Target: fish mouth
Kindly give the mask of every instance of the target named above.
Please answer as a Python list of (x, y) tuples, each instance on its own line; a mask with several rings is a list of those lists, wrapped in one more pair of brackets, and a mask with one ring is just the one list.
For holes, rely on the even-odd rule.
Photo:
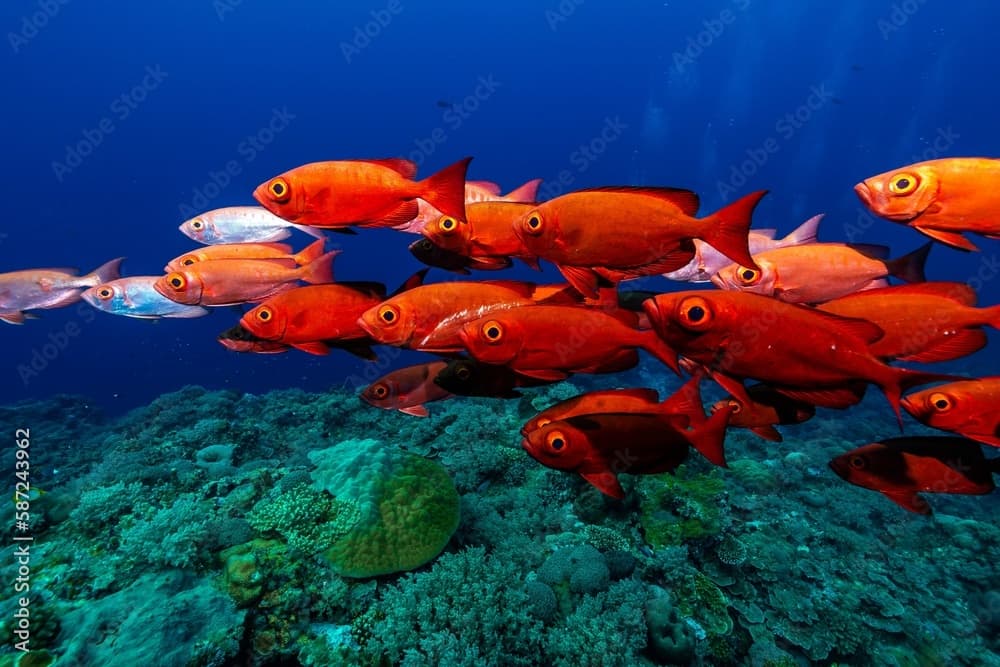
[(728, 290), (729, 288), (727, 283), (720, 273), (716, 273), (710, 276), (709, 280), (713, 284), (719, 289)]
[(856, 194), (865, 206), (872, 208), (873, 198), (871, 190), (865, 182), (859, 182), (853, 187)]
[(661, 312), (660, 307), (655, 298), (651, 298), (642, 302), (642, 307), (649, 319), (651, 325), (655, 328), (657, 324), (661, 319)]
[(905, 397), (905, 396), (900, 399), (900, 406), (907, 412), (913, 416), (918, 418), (922, 416), (921, 412), (916, 404), (914, 404), (910, 397)]

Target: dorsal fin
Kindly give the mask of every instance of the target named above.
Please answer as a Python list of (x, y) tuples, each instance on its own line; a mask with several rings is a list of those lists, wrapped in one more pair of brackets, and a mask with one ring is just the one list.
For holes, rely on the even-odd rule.
[(391, 169), (407, 179), (413, 179), (417, 173), (417, 165), (412, 161), (402, 158), (386, 158), (384, 159), (362, 159), (357, 161), (361, 162), (365, 162), (382, 166)]
[(483, 190), (494, 196), (500, 196), (501, 189), (499, 185), (495, 183), (487, 181), (467, 181), (466, 185)]
[(585, 189), (577, 192), (610, 192), (625, 193), (650, 196), (670, 202), (679, 208), (684, 215), (694, 216), (698, 211), (700, 204), (699, 196), (695, 192), (686, 189), (663, 187), (631, 186), (606, 186)]
[(401, 284), (391, 296), (395, 296), (401, 293), (422, 285), (429, 268), (425, 268), (417, 271)]

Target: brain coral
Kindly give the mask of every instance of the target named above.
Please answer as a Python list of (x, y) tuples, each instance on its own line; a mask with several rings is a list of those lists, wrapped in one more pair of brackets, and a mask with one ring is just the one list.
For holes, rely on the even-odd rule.
[(334, 542), (324, 553), (338, 574), (349, 577), (369, 577), (414, 569), (436, 557), (446, 545), (457, 527), (459, 518), (459, 496), (446, 470), (437, 462), (391, 447), (372, 439), (345, 441), (326, 449), (312, 452), (308, 456), (316, 467), (311, 473), (314, 487), (328, 492), (339, 500), (353, 503), (358, 507), (360, 518), (353, 528)]

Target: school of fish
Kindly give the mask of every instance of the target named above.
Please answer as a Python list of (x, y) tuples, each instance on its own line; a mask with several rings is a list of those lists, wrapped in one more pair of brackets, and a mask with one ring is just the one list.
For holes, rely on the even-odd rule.
[[(977, 307), (975, 291), (964, 283), (928, 281), (923, 268), (934, 241), (965, 251), (976, 250), (966, 232), (1000, 240), (1000, 159), (948, 158), (912, 164), (865, 179), (854, 187), (860, 200), (874, 215), (918, 229), (932, 241), (894, 260), (885, 246), (818, 241), (819, 214), (780, 239), (774, 229), (751, 229), (753, 212), (767, 191), (751, 192), (720, 210), (699, 217), (699, 195), (681, 188), (617, 186), (582, 189), (539, 203), (537, 178), (502, 196), (498, 184), (467, 180), (468, 157), (418, 181), (414, 162), (394, 159), (314, 161), (262, 182), (252, 194), (260, 206), (234, 206), (208, 211), (179, 225), (180, 232), (204, 246), (166, 262), (163, 275), (120, 277), (120, 257), (81, 277), (73, 268), (36, 268), (0, 274), (0, 320), (20, 325), (40, 311), (84, 301), (106, 313), (142, 319), (202, 317), (213, 307), (247, 305), (246, 311), (217, 340), (237, 352), (272, 354), (294, 349), (320, 356), (339, 349), (372, 361), (380, 344), (424, 352), (428, 362), (392, 371), (361, 391), (362, 400), (375, 407), (426, 418), (427, 404), (457, 396), (516, 398), (527, 388), (557, 382), (576, 374), (613, 374), (636, 367), (644, 351), (676, 375), (691, 374), (676, 393), (663, 399), (651, 388), (590, 391), (552, 406), (525, 422), (520, 434), (524, 451), (544, 466), (578, 475), (608, 496), (621, 500), (629, 492), (618, 476), (673, 472), (693, 449), (713, 464), (724, 467), (726, 429), (744, 428), (769, 441), (783, 440), (776, 426), (798, 424), (813, 418), (818, 408), (844, 410), (860, 402), (870, 384), (881, 390), (903, 428), (902, 412), (948, 435), (893, 438), (863, 445), (830, 461), (832, 471), (851, 484), (876, 491), (911, 512), (931, 513), (923, 492), (982, 495), (993, 491), (1000, 457), (987, 458), (981, 446), (1000, 447), (1000, 377), (969, 378), (893, 365), (952, 361), (986, 347), (986, 327), (1000, 328), (1000, 305)], [(543, 261), (555, 265), (567, 282), (550, 285), (504, 279), (425, 282), (425, 267), (391, 292), (379, 282), (335, 281), (333, 263), (340, 250), (327, 251), (325, 230), (349, 235), (372, 226), (421, 235), (408, 248), (425, 265), (457, 273), (503, 270), (518, 260), (537, 270)], [(718, 288), (657, 292), (619, 291), (621, 282), (652, 276)], [(699, 385), (710, 378), (731, 396), (704, 409)], [(295, 230), (315, 238), (298, 252), (284, 242)]]

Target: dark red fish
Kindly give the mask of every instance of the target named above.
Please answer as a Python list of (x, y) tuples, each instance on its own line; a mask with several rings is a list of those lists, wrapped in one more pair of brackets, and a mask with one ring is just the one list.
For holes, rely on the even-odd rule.
[[(751, 402), (745, 403), (733, 398), (718, 401), (711, 408), (712, 412), (727, 408), (731, 409), (730, 426), (735, 427), (746, 428), (764, 439), (780, 443), (784, 439), (774, 426), (804, 423), (815, 415), (815, 406), (806, 402), (796, 400), (782, 394), (765, 384), (757, 383), (746, 388)], [(865, 385), (861, 384), (858, 401), (863, 397)]]
[(995, 488), (993, 474), (1000, 473), (1000, 458), (986, 459), (978, 442), (963, 438), (948, 436), (933, 437), (901, 437), (865, 445), (833, 459), (829, 465), (840, 477), (852, 484), (879, 492), (909, 511), (926, 515), (931, 513), (931, 505), (918, 493), (925, 492), (970, 495), (984, 495), (992, 492)]
[(434, 378), (448, 365), (443, 360), (410, 366), (395, 370), (378, 379), (362, 391), (361, 398), (370, 405), (389, 410), (397, 410), (403, 413), (424, 418), (429, 414), (424, 404), (449, 398), (453, 395), (435, 383)]
[(449, 362), (434, 378), (434, 382), (443, 389), (455, 395), (501, 398), (520, 398), (523, 394), (517, 389), (551, 384), (552, 381), (541, 380), (521, 375), (505, 366), (482, 363), (471, 359), (457, 359)]

